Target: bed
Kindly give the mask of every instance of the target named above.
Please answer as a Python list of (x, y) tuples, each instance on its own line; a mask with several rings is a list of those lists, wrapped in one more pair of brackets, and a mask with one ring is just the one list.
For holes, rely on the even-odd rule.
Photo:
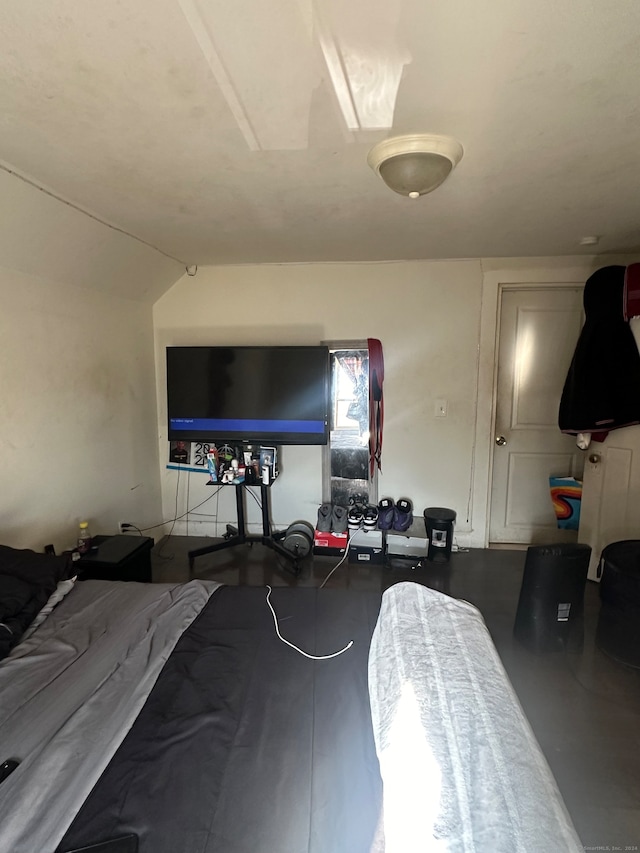
[(72, 583), (70, 565), (51, 576), (52, 565), (39, 560), (48, 574), (46, 603), (28, 623), (0, 665), (0, 760), (15, 759), (18, 765), (0, 784), (0, 853), (59, 853), (94, 848), (115, 853), (356, 853), (408, 853), (431, 850), (452, 853), (527, 853), (583, 850), (548, 766), (516, 698), (479, 611), (470, 605), (414, 583), (398, 583), (383, 594), (345, 589), (233, 587), (197, 580), (175, 585), (90, 581)]

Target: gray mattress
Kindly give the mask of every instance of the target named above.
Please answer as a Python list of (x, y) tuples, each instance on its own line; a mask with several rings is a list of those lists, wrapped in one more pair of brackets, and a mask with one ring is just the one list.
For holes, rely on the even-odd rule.
[(264, 588), (223, 587), (198, 581), (176, 586), (94, 582), (80, 583), (35, 632), (0, 664), (0, 758), (19, 757), (22, 764), (0, 787), (0, 853), (54, 853), (131, 832), (138, 834), (141, 853), (348, 853), (434, 851), (452, 853), (528, 853), (583, 850), (553, 778), (509, 682), (479, 612), (472, 607), (415, 584), (398, 584), (381, 595), (353, 590), (278, 589), (271, 595), (283, 636), (314, 654), (327, 654), (354, 640), (349, 652), (327, 661), (309, 661), (277, 639)]

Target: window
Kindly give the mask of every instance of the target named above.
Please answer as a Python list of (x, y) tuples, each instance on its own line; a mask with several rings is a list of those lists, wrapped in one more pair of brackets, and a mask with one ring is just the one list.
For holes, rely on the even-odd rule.
[(331, 364), (331, 418), (329, 442), (325, 449), (323, 498), (326, 502), (346, 506), (351, 502), (377, 503), (375, 476), (372, 481), (369, 476), (369, 361), (366, 341), (347, 345), (329, 344)]

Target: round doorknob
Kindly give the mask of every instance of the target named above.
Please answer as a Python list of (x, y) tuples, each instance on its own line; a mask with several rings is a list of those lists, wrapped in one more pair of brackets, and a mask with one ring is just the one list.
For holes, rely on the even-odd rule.
[(504, 446), (507, 442), (506, 438), (502, 435), (498, 435), (497, 437), (496, 435), (495, 441), (496, 445), (500, 446)]
[(595, 453), (592, 453), (588, 458), (590, 463), (593, 464), (597, 464), (599, 463), (601, 458), (599, 454)]

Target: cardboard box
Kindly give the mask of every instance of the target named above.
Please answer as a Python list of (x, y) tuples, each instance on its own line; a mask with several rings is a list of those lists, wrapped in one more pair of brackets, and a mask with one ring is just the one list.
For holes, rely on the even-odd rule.
[(412, 557), (422, 558), (427, 556), (428, 547), (426, 538), (406, 536), (400, 533), (388, 533), (387, 538), (387, 552), (389, 556)]
[(382, 531), (376, 530), (370, 531), (358, 530), (353, 533), (349, 540), (349, 550), (348, 559), (349, 563), (383, 565), (385, 560), (385, 551)]
[(428, 542), (425, 525), (423, 519), (415, 519), (410, 528), (405, 532), (401, 532), (392, 530), (388, 531), (386, 539), (387, 545), (387, 554), (390, 556), (396, 556), (414, 558), (423, 558), (427, 556), (428, 546)]
[(313, 553), (319, 555), (340, 555), (344, 554), (348, 541), (348, 533), (336, 534), (338, 533), (318, 531), (317, 528), (314, 533), (314, 542)]

